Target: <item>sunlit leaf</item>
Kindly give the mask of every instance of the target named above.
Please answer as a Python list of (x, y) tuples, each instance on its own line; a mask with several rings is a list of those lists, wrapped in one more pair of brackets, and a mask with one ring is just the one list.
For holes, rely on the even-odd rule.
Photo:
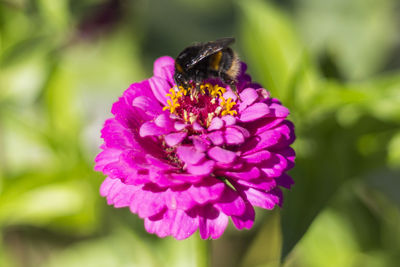
[(285, 266), (352, 266), (395, 266), (398, 259), (398, 249), (400, 213), (398, 209), (379, 192), (373, 188), (369, 188), (359, 181), (353, 183), (349, 183), (338, 192), (328, 206), (314, 221), (305, 235), (287, 259)]
[(154, 252), (156, 249), (129, 230), (114, 224), (114, 228), (108, 236), (87, 241), (80, 242), (70, 246), (66, 249), (57, 253), (54, 253), (50, 259), (42, 266), (49, 267), (72, 267), (77, 266), (98, 267), (121, 266), (143, 266), (156, 267), (161, 266), (159, 260)]
[[(352, 229), (348, 222), (341, 215), (341, 214), (331, 210), (326, 210), (314, 221), (306, 235), (299, 244), (299, 249), (294, 251), (296, 259), (297, 266), (307, 266), (311, 267), (324, 266), (330, 267), (341, 266), (352, 266), (354, 254), (358, 252), (359, 248), (353, 234)], [(289, 264), (286, 266), (294, 266)]]
[(390, 165), (396, 167), (400, 167), (400, 133), (397, 133), (390, 141), (388, 148), (388, 161)]
[(59, 30), (66, 30), (66, 28), (69, 18), (69, 12), (68, 14), (69, 9), (68, 4), (69, 4), (67, 0), (60, 0), (56, 1), (46, 0), (39, 0), (38, 3), (38, 7), (39, 7), (43, 17), (44, 17), (44, 21), (46, 24), (46, 22), (50, 24), (49, 27), (55, 27)]
[(370, 0), (366, 1), (362, 0), (328, 0), (324, 1), (314, 0), (301, 0), (295, 2), (295, 18), (299, 31), (306, 41), (305, 45), (316, 54), (327, 52), (331, 53), (335, 58), (341, 71), (347, 78), (356, 79), (369, 78), (369, 76), (382, 68), (386, 62), (390, 60), (389, 54), (396, 45), (397, 41), (396, 38), (398, 23), (395, 0)]
[(240, 2), (241, 14), (241, 40), (250, 67), (249, 71), (275, 96), (280, 98), (284, 103), (288, 96), (288, 90), (290, 83), (298, 69), (302, 64), (304, 49), (297, 37), (288, 18), (269, 2), (255, 1)]
[[(0, 225), (25, 224), (40, 226), (49, 226), (58, 219), (63, 218), (64, 222), (69, 222), (68, 224), (58, 223), (56, 228), (69, 231), (73, 229), (80, 231), (94, 231), (95, 218), (93, 193), (87, 183), (76, 181), (72, 182), (56, 183), (43, 185), (39, 187), (27, 187), (25, 191), (20, 187), (13, 190), (10, 188), (1, 195), (0, 200)], [(78, 215), (80, 220), (78, 222), (73, 218)]]

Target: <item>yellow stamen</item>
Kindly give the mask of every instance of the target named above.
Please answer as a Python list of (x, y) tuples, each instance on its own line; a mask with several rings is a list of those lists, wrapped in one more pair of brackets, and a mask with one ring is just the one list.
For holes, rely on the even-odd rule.
[(220, 106), (224, 108), (224, 109), (221, 114), (222, 116), (229, 115), (233, 115), (237, 114), (237, 111), (233, 110), (231, 110), (236, 103), (237, 102), (232, 101), (232, 98), (225, 99), (223, 96), (220, 97), (221, 101)]
[(185, 95), (187, 94), (187, 90), (186, 90), (181, 86), (180, 85), (177, 92), (176, 89), (177, 87), (170, 88), (169, 92), (171, 92), (165, 95), (171, 98), (167, 100), (167, 105), (163, 107), (163, 111), (166, 110), (170, 110), (170, 113), (175, 113), (176, 109), (181, 105), (178, 102), (179, 98), (181, 98)]
[[(237, 111), (231, 109), (236, 105), (232, 98), (225, 99), (223, 95), (227, 89), (218, 85), (213, 85), (209, 83), (200, 85), (199, 91), (193, 91), (190, 95), (191, 100), (194, 101), (199, 93), (202, 94), (207, 94), (212, 97), (210, 101), (213, 105), (219, 98), (220, 104), (212, 114), (207, 119), (211, 120), (213, 116), (217, 116), (219, 115), (223, 116), (228, 115), (233, 115), (237, 114)], [(189, 90), (191, 91), (196, 89), (192, 88), (186, 89), (181, 86), (177, 87), (175, 86), (170, 89), (168, 94), (165, 95), (171, 99), (167, 99), (167, 105), (162, 110), (170, 110), (170, 113), (175, 113), (178, 107), (180, 107), (179, 100), (180, 99), (187, 95)], [(193, 120), (193, 116), (188, 115), (184, 110), (184, 118), (186, 121)]]

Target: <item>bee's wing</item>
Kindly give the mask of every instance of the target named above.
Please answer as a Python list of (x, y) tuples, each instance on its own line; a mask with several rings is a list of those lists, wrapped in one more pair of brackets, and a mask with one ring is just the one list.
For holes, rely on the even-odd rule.
[(186, 66), (187, 69), (190, 69), (200, 61), (205, 58), (211, 55), (216, 53), (221, 50), (227, 47), (235, 41), (235, 39), (231, 37), (227, 37), (229, 38), (224, 38), (216, 40), (217, 41), (212, 41), (197, 45), (201, 48), (200, 49), (197, 55), (198, 56), (193, 57), (190, 61)]

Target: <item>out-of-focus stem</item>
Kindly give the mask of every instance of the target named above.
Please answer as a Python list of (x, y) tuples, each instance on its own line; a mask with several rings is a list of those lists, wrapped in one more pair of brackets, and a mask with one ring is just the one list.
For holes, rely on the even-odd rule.
[(196, 243), (197, 267), (209, 267), (211, 262), (211, 240), (203, 240), (199, 237), (197, 238), (196, 239)]

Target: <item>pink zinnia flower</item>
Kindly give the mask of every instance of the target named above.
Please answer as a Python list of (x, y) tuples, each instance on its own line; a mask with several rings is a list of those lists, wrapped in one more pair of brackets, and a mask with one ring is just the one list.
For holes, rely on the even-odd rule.
[(154, 62), (154, 76), (147, 80), (132, 84), (112, 107), (113, 118), (107, 120), (102, 131), (104, 143), (101, 147), (102, 151), (96, 158), (95, 170), (103, 172), (107, 176), (100, 189), (101, 195), (107, 198), (108, 203), (118, 208), (126, 207), (143, 219), (146, 230), (161, 237), (172, 236), (179, 240), (191, 236), (198, 228), (202, 239), (219, 238), (226, 228), (230, 217), (237, 229), (251, 228), (255, 218), (254, 206), (271, 210), (276, 205), (282, 206), (282, 193), (280, 187), (290, 188), (294, 181), (285, 173), (294, 166), (295, 153), (290, 146), (295, 139), (293, 125), (286, 118), (290, 112), (278, 100), (270, 97), (269, 93), (258, 85), (251, 82), (250, 76), (245, 73), (246, 65), (242, 63), (237, 85), (237, 91), (241, 99), (219, 80), (211, 79), (201, 86), (200, 90), (177, 88), (173, 80), (174, 68), (174, 59), (167, 57), (161, 57)]

